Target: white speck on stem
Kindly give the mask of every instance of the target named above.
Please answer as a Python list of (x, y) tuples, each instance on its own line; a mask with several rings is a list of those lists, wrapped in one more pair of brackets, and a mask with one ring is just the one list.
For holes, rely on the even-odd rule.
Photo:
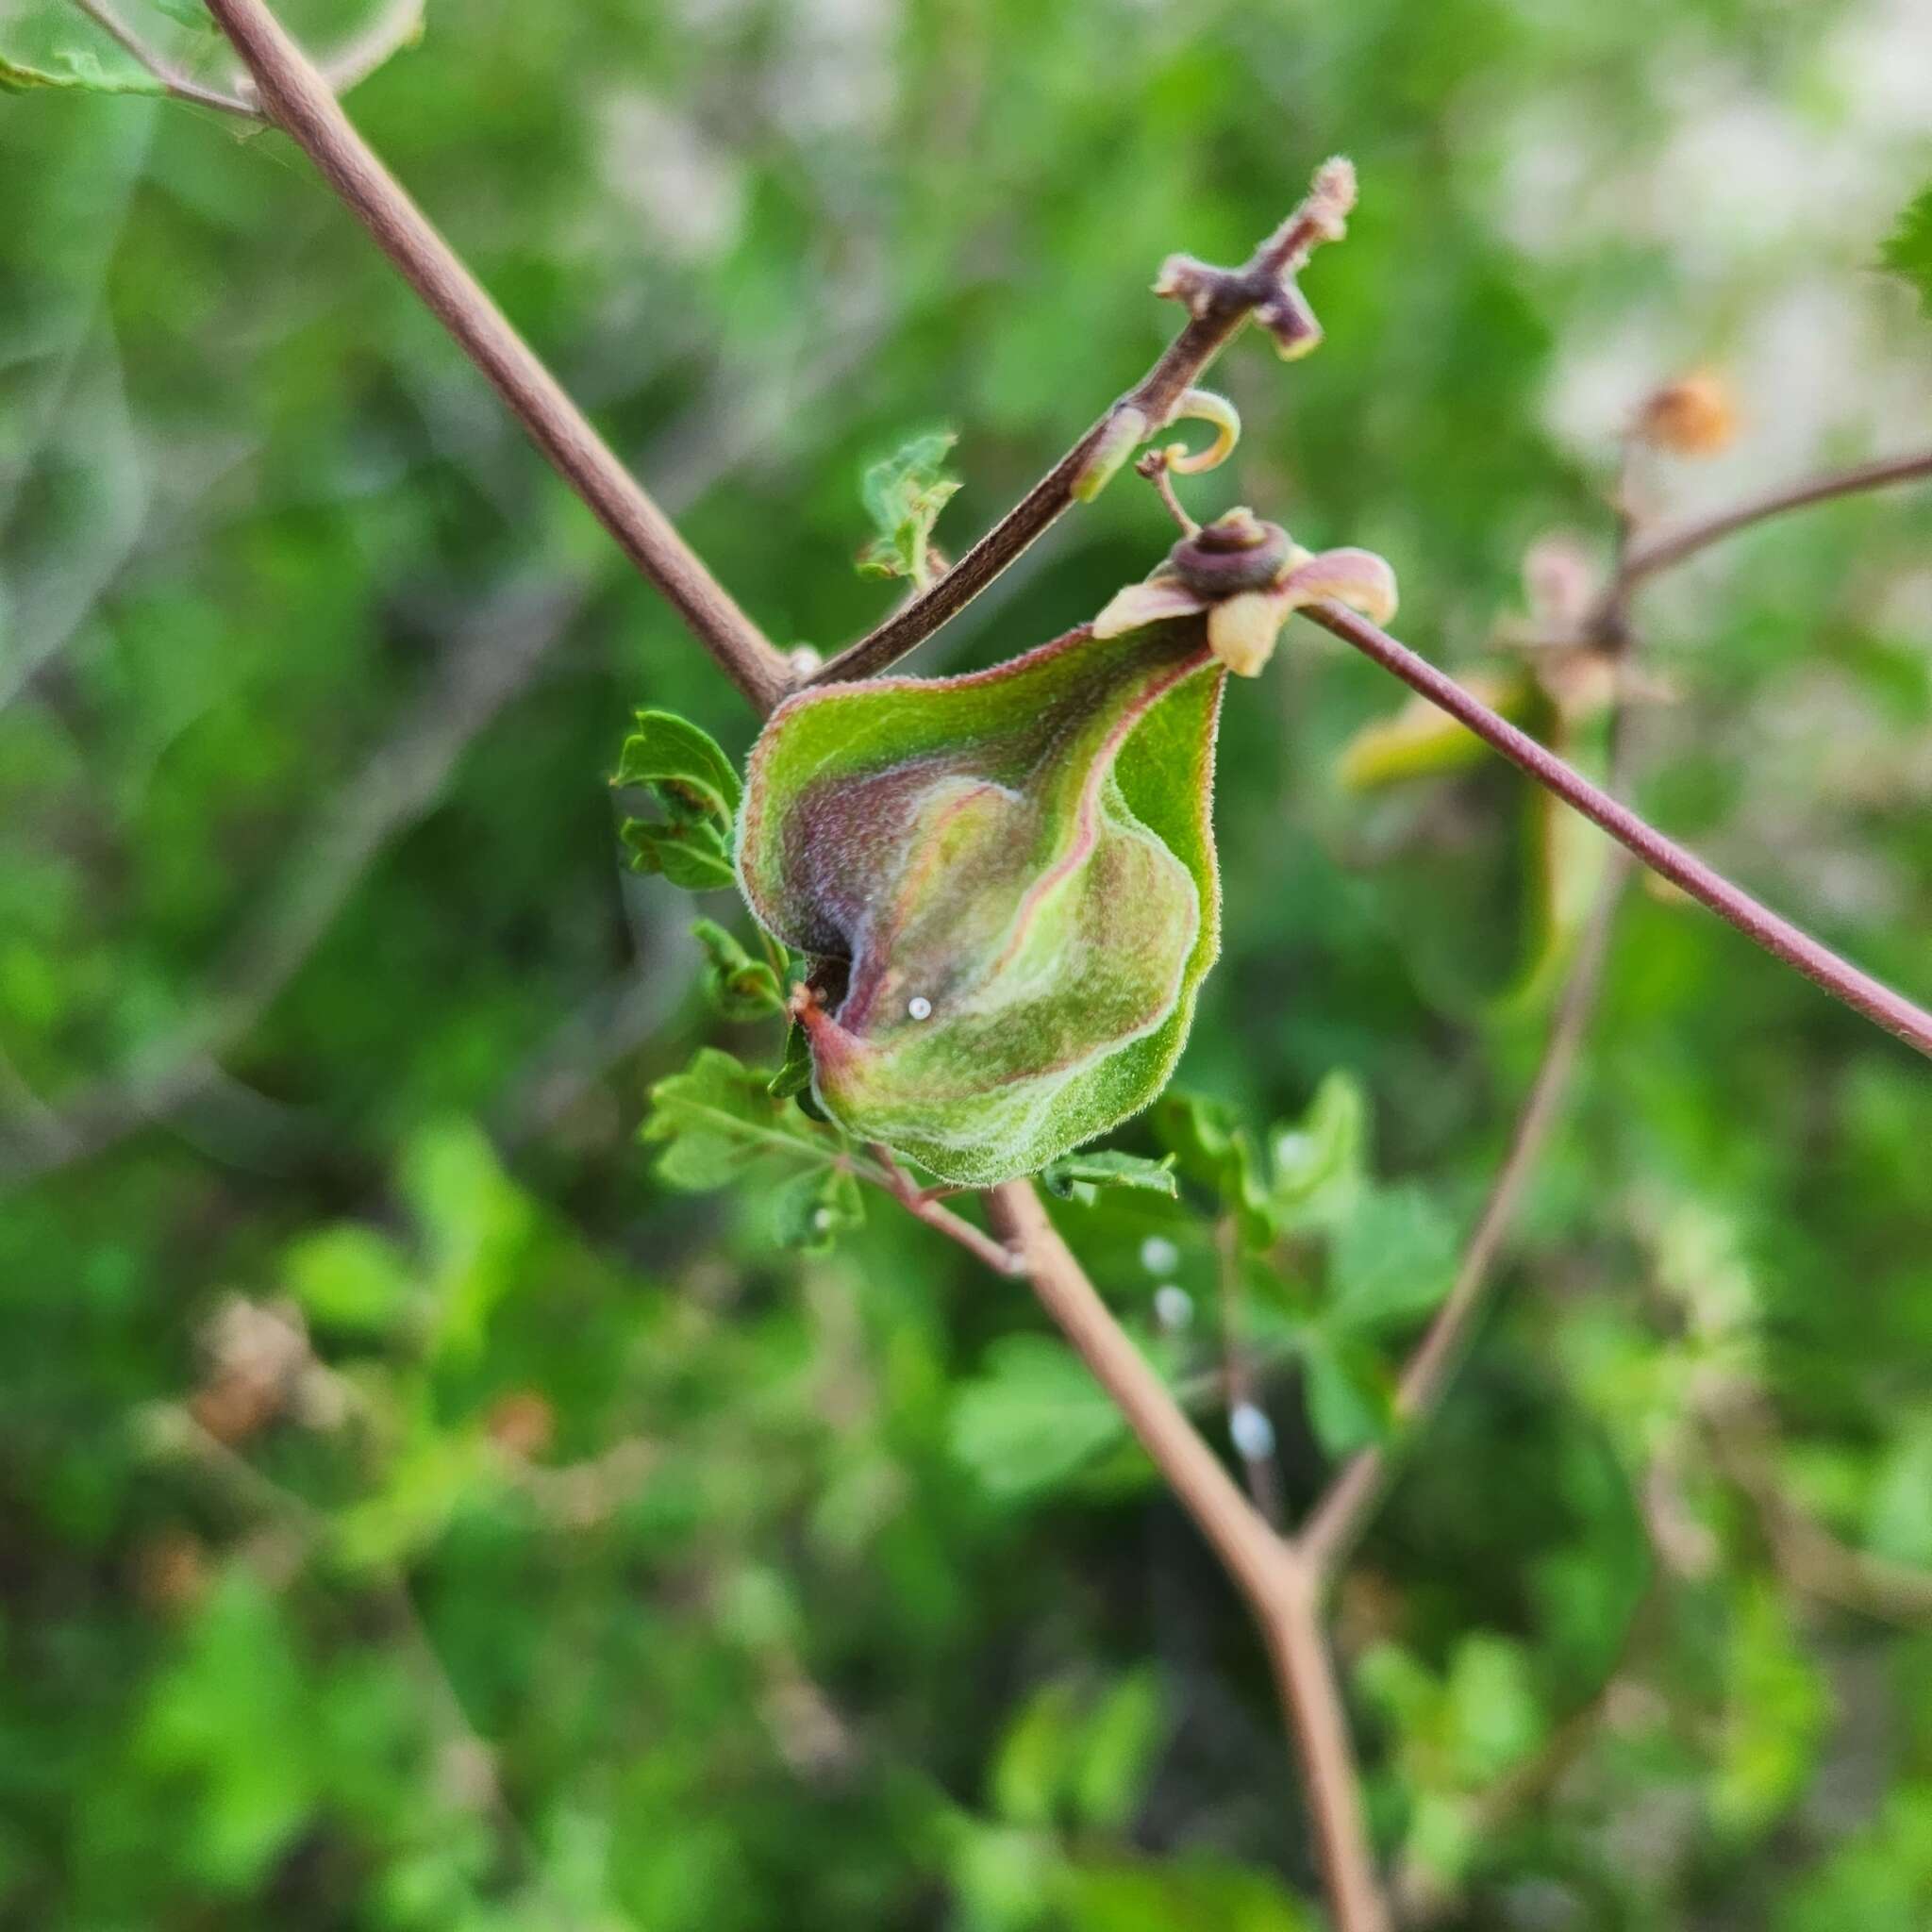
[(923, 995), (917, 995), (908, 1000), (907, 1011), (914, 1021), (923, 1021), (929, 1018), (933, 1009), (931, 1001)]
[(1141, 1262), (1149, 1274), (1158, 1276), (1168, 1274), (1179, 1261), (1179, 1251), (1173, 1241), (1162, 1236), (1148, 1236), (1141, 1244), (1140, 1254)]
[(1230, 1438), (1235, 1447), (1245, 1460), (1256, 1461), (1273, 1455), (1275, 1444), (1275, 1436), (1273, 1424), (1265, 1413), (1253, 1404), (1244, 1402), (1235, 1406), (1229, 1413), (1228, 1425)]

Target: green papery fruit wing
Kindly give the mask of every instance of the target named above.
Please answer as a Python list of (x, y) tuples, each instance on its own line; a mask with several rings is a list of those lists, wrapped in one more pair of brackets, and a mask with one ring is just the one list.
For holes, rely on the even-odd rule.
[(854, 1135), (882, 1141), (951, 1181), (977, 1186), (1034, 1170), (1148, 1105), (1168, 1078), (1191, 1023), (1196, 988), (1218, 950), (1219, 897), (1208, 810), (1222, 677), (1195, 618), (1095, 641), (1083, 628), (991, 671), (945, 679), (897, 678), (805, 692), (775, 711), (752, 755), (739, 837), (738, 877), (756, 916), (783, 942), (813, 959), (817, 1003), (806, 1015), (817, 1098)]

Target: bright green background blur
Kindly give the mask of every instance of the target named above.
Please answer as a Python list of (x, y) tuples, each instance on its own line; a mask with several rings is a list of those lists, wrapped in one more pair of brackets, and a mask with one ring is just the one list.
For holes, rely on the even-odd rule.
[[(1027, 1297), (885, 1208), (829, 1257), (779, 1252), (752, 1190), (673, 1194), (633, 1140), (649, 1087), (708, 1042), (770, 1061), (777, 1032), (710, 1016), (682, 893), (621, 871), (608, 777), (630, 706), (683, 708), (741, 754), (754, 723), (289, 146), (193, 108), (39, 92), (0, 100), (0, 1919), (8, 1932), (900, 1927), (1286, 1930), (1319, 1924), (1293, 1777), (1250, 1628), (1182, 1516), (1108, 1428)], [(1170, 249), (1238, 260), (1338, 148), (1361, 169), (1360, 215), (1306, 278), (1329, 339), (1292, 370), (1249, 340), (1220, 365), (1248, 435), (1191, 503), (1255, 502), (1308, 541), (1373, 544), (1399, 570), (1406, 638), (1457, 669), (1488, 663), (1530, 539), (1567, 525), (1601, 553), (1617, 431), (1653, 385), (1701, 363), (1725, 372), (1741, 430), (1722, 457), (1650, 466), (1650, 498), (1679, 512), (1932, 432), (1932, 332), (1871, 262), (1931, 163), (1932, 27), (1923, 0), (1376, 0), (431, 2), (428, 35), (355, 95), (367, 133), (771, 634), (831, 648), (889, 608), (892, 589), (857, 576), (862, 466), (935, 424), (961, 430), (951, 547), (992, 517), (1150, 360), (1176, 319), (1145, 287)], [(1501, 1311), (1346, 1580), (1337, 1615), (1379, 1844), (1419, 1924), (1905, 1932), (1932, 1924), (1932, 1641), (1924, 1603), (1843, 1607), (1859, 1553), (1932, 1568), (1932, 1085), (1921, 1064), (1695, 910), (1636, 891), (1569, 1126), (1535, 1185)], [(1266, 679), (1230, 693), (1217, 803), (1229, 933), (1180, 1076), (1267, 1129), (1341, 1074), (1374, 1110), (1368, 1218), (1251, 1286), (1291, 1496), (1365, 1429), (1414, 1317), (1348, 1329), (1334, 1271), (1396, 1265), (1438, 1289), (1535, 1058), (1548, 985), (1507, 998), (1541, 946), (1529, 802), (1499, 769), (1347, 794), (1336, 755), (1398, 691), (1301, 626)], [(1932, 504), (1901, 492), (1770, 525), (1655, 590), (1640, 615), (1674, 702), (1641, 715), (1642, 803), (1657, 820), (1887, 977), (1932, 992)], [(923, 653), (925, 670), (991, 662), (1089, 615), (1169, 541), (1152, 494), (1124, 476)], [(1162, 1358), (1185, 1375), (1215, 1360), (1211, 1209), (1068, 1208), (1066, 1230), (1139, 1334), (1168, 1282), (1197, 1309)], [(17, 41), (65, 15), (6, 0)], [(320, 43), (350, 18), (290, 8)]]

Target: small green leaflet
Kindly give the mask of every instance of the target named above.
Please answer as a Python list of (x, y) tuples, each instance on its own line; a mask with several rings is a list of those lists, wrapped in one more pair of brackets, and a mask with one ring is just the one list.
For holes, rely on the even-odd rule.
[(779, 1238), (786, 1246), (813, 1256), (829, 1252), (841, 1236), (857, 1230), (864, 1222), (863, 1197), (856, 1176), (842, 1168), (820, 1167), (808, 1169), (783, 1184), (773, 1199)]
[(1277, 1233), (1273, 1207), (1257, 1174), (1258, 1161), (1251, 1137), (1231, 1109), (1222, 1103), (1172, 1090), (1158, 1100), (1151, 1115), (1156, 1138), (1169, 1149), (1182, 1176), (1218, 1194), (1224, 1210), (1234, 1216), (1243, 1241), (1251, 1247), (1265, 1247)]
[(960, 486), (958, 480), (943, 474), (941, 466), (958, 438), (953, 431), (935, 431), (912, 440), (891, 457), (867, 468), (861, 482), (861, 496), (868, 514), (879, 534), (860, 553), (857, 563), (861, 575), (908, 578), (922, 590), (931, 577), (930, 536), (940, 513)]
[(619, 831), (636, 871), (661, 874), (675, 885), (697, 891), (728, 887), (735, 881), (730, 848), (733, 824), (742, 791), (737, 771), (720, 746), (700, 727), (672, 712), (645, 709), (636, 713), (635, 729), (624, 744), (612, 787), (642, 791), (663, 814), (658, 819), (626, 818)]
[(1918, 292), (1922, 311), (1932, 320), (1932, 186), (1926, 187), (1906, 209), (1880, 253), (1880, 265), (1907, 280)]
[(1040, 1180), (1054, 1196), (1091, 1206), (1102, 1187), (1151, 1191), (1173, 1199), (1178, 1194), (1174, 1170), (1175, 1157), (1171, 1154), (1158, 1161), (1110, 1151), (1070, 1154), (1049, 1163), (1041, 1172)]
[(770, 963), (753, 957), (730, 932), (713, 921), (700, 919), (690, 929), (706, 954), (705, 989), (714, 1007), (726, 1019), (743, 1021), (763, 1019), (785, 1010), (785, 992)]
[(774, 1200), (780, 1235), (789, 1244), (818, 1252), (862, 1221), (861, 1197), (855, 1179), (844, 1164), (844, 1142), (836, 1130), (809, 1120), (793, 1103), (773, 1096), (767, 1071), (749, 1068), (725, 1052), (702, 1048), (685, 1071), (658, 1081), (650, 1091), (651, 1109), (639, 1135), (643, 1141), (663, 1146), (654, 1172), (670, 1186), (706, 1191), (735, 1181), (759, 1161), (778, 1159), (803, 1170), (781, 1185)]

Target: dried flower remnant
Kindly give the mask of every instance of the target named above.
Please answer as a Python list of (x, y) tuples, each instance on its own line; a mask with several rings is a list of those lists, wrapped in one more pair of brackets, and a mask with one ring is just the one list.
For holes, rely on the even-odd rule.
[(1295, 544), (1280, 526), (1257, 518), (1246, 508), (1238, 508), (1176, 544), (1159, 572), (1116, 594), (1093, 624), (1096, 638), (1111, 638), (1166, 621), (1206, 614), (1208, 644), (1216, 658), (1240, 676), (1257, 676), (1272, 656), (1280, 628), (1295, 609), (1333, 597), (1381, 624), (1392, 618), (1397, 601), (1394, 575), (1385, 560), (1369, 551), (1349, 546), (1314, 555)]
[(1727, 384), (1712, 371), (1697, 370), (1655, 391), (1640, 410), (1637, 425), (1638, 436), (1653, 446), (1678, 456), (1702, 457), (1721, 453), (1734, 439), (1739, 425), (1736, 407)]

